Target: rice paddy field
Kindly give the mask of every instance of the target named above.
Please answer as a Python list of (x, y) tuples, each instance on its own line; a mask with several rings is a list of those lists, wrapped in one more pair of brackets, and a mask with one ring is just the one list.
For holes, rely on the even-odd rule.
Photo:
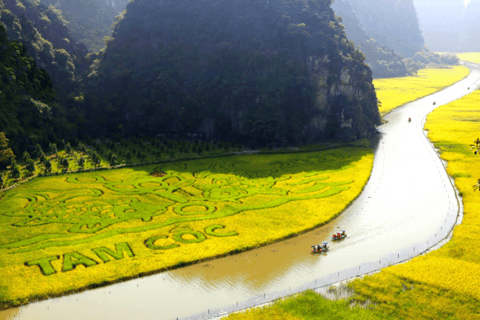
[(385, 268), (381, 272), (352, 281), (348, 285), (354, 294), (346, 300), (329, 301), (312, 292), (307, 292), (297, 297), (278, 302), (271, 307), (231, 315), (227, 319), (237, 320), (264, 319), (321, 319), (334, 316), (343, 319), (480, 319), (480, 253), (478, 249), (480, 245), (480, 192), (474, 188), (480, 180), (480, 156), (475, 154), (470, 145), (480, 136), (480, 89), (463, 98), (438, 108), (428, 116), (425, 127), (429, 132), (428, 137), (440, 149), (442, 158), (448, 161), (448, 172), (455, 180), (456, 185), (463, 197), (464, 213), (462, 224), (455, 227), (452, 239), (441, 248), (428, 254), (417, 257), (406, 263)]
[(388, 113), (394, 109), (409, 102), (413, 101), (431, 94), (451, 85), (459, 81), (469, 75), (469, 69), (463, 66), (456, 66), (450, 69), (422, 69), (418, 71), (416, 76), (394, 78), (382, 79), (375, 79), (373, 83), (375, 87), (378, 99), (381, 103), (379, 106), (380, 113), (382, 116)]
[(16, 188), (0, 194), (0, 303), (3, 308), (24, 303), (32, 300), (98, 286), (253, 248), (311, 229), (334, 218), (359, 194), (369, 178), (373, 163), (372, 149), (361, 147), (344, 147), (325, 151), (289, 154), (251, 155), (182, 161), (138, 167), (36, 178)]
[(462, 60), (464, 60), (480, 64), (480, 53), (476, 52), (473, 52), (469, 53), (463, 53), (455, 54)]

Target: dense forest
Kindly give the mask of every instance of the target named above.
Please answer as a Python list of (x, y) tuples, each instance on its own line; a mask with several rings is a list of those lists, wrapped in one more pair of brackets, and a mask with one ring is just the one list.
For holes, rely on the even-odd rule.
[[(0, 152), (0, 170), (10, 163), (13, 154), (19, 154), (20, 149), (25, 149), (31, 144), (48, 139), (54, 127), (58, 127), (53, 119), (56, 109), (51, 107), (55, 94), (51, 79), (45, 70), (37, 68), (34, 59), (27, 55), (25, 46), (19, 42), (12, 42), (8, 40), (5, 28), (0, 23), (0, 124), (1, 132), (8, 136), (14, 153)], [(1, 149), (7, 149), (5, 144)]]

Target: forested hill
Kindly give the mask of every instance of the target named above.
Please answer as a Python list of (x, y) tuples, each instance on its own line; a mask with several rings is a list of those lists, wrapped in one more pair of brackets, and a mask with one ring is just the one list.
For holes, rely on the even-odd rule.
[(85, 57), (88, 52), (85, 46), (76, 42), (71, 36), (66, 26), (67, 24), (60, 12), (53, 6), (46, 7), (37, 1), (19, 0), (0, 0), (0, 23), (6, 32), (3, 47), (10, 48), (12, 44), (16, 49), (3, 50), (3, 65), (4, 69), (0, 68), (2, 75), (0, 83), (0, 132), (5, 132), (16, 155), (23, 150), (31, 151), (37, 143), (48, 146), (48, 142), (54, 142), (63, 138), (68, 139), (77, 136), (77, 126), (83, 122), (82, 109), (75, 105), (75, 95), (80, 91), (82, 70), (86, 70), (89, 64)]
[(85, 46), (76, 42), (71, 36), (66, 26), (67, 23), (59, 11), (52, 6), (47, 7), (37, 2), (26, 0), (22, 1), (18, 0), (0, 0), (0, 22), (5, 26), (9, 40), (14, 41), (19, 41), (23, 43), (28, 54), (34, 58), (36, 65), (40, 68), (46, 69), (53, 81), (55, 91), (62, 96), (66, 96), (72, 93), (77, 85), (79, 77), (79, 72), (82, 66), (82, 60), (88, 51)]
[[(350, 3), (346, 0), (335, 0), (332, 7), (336, 15), (341, 17), (342, 23), (345, 27), (345, 31), (349, 39), (355, 42), (355, 43), (366, 56), (366, 63), (370, 66), (374, 78), (385, 78), (406, 76), (408, 72), (401, 56), (392, 49), (378, 43), (371, 36), (367, 35), (365, 31), (361, 26)], [(372, 3), (372, 7), (376, 4)]]
[(222, 137), (234, 137), (259, 144), (275, 141), (288, 141), (292, 143), (337, 137), (348, 139), (361, 136), (380, 121), (375, 92), (372, 83), (371, 71), (364, 62), (364, 56), (348, 39), (330, 7), (331, 0), (298, 1), (294, 0), (208, 0), (137, 0), (128, 4), (126, 13), (116, 26), (112, 39), (93, 65), (89, 79), (89, 90), (85, 97), (86, 112), (104, 134), (112, 135), (137, 133), (186, 132), (203, 132)]
[(19, 42), (9, 42), (5, 28), (0, 23), (0, 131), (5, 133), (10, 140), (10, 145), (16, 155), (21, 150), (25, 150), (29, 145), (41, 142), (49, 136), (53, 136), (53, 132), (57, 126), (53, 118), (54, 110), (51, 105), (55, 95), (51, 79), (45, 70), (37, 68), (34, 59), (27, 55), (25, 46)]
[(356, 17), (367, 34), (381, 44), (406, 57), (413, 57), (416, 52), (421, 52), (424, 45), (424, 40), (422, 36), (417, 17), (415, 8), (412, 0), (348, 0), (355, 12)]

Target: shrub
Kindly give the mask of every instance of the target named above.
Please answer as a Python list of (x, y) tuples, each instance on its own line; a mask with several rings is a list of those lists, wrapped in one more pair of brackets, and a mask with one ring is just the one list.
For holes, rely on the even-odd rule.
[(44, 161), (45, 171), (47, 172), (51, 172), (52, 168), (52, 165), (50, 160), (48, 159), (46, 159), (45, 163)]
[(19, 166), (15, 164), (12, 168), (11, 171), (11, 176), (14, 178), (19, 178), (20, 176), (20, 168)]
[(85, 159), (82, 157), (79, 158), (77, 163), (79, 167), (83, 169), (85, 164)]
[(36, 171), (35, 164), (35, 162), (31, 159), (30, 158), (27, 162), (26, 166), (26, 170), (31, 174)]
[(52, 154), (56, 154), (58, 153), (56, 144), (54, 143), (50, 143), (49, 146), (50, 151)]

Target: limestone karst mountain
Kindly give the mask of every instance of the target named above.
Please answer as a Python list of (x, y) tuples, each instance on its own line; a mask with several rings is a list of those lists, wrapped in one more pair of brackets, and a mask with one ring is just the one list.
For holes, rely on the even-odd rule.
[(353, 9), (358, 20), (365, 33), (374, 39), (380, 44), (392, 49), (405, 57), (411, 57), (417, 52), (421, 51), (424, 45), (424, 41), (420, 29), (413, 0), (378, 0), (374, 1), (368, 0), (348, 0)]
[(332, 0), (300, 1), (191, 0), (137, 0), (129, 3), (123, 19), (116, 25), (112, 40), (94, 63), (89, 78), (90, 90), (85, 99), (88, 106), (86, 113), (99, 122), (105, 133), (116, 134), (124, 133), (199, 132), (224, 137), (234, 137), (261, 144), (270, 141), (287, 141), (294, 142), (336, 137), (350, 138), (362, 136), (380, 121), (370, 68), (364, 63), (364, 57), (347, 38), (330, 7)]
[(355, 13), (348, 0), (336, 0), (332, 5), (332, 9), (334, 10), (336, 15), (341, 17), (342, 23), (345, 27), (345, 32), (350, 40), (354, 41), (354, 42), (366, 56), (366, 61), (371, 69), (374, 78), (382, 78), (406, 76), (408, 72), (401, 56), (392, 49), (378, 43), (368, 35), (360, 25)]

